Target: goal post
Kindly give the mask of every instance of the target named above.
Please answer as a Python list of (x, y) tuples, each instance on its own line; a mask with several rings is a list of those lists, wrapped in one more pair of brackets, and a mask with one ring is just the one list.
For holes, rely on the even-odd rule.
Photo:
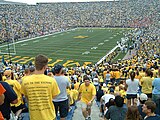
[(11, 55), (16, 55), (16, 48), (14, 39), (12, 39), (10, 40), (0, 44), (0, 54), (4, 54), (2, 55), (6, 54)]

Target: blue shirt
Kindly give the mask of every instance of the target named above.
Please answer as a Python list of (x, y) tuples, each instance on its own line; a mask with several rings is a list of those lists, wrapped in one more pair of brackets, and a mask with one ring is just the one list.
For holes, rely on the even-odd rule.
[(8, 83), (0, 81), (0, 82), (5, 89), (7, 91), (4, 93), (5, 97), (4, 102), (1, 106), (0, 104), (0, 111), (1, 111), (4, 118), (9, 119), (10, 117), (11, 110), (10, 105), (11, 102), (17, 99), (17, 95), (16, 94), (12, 88)]
[(158, 115), (154, 115), (156, 116), (150, 116), (145, 119), (146, 120), (160, 120), (160, 116)]
[(154, 87), (152, 93), (153, 94), (160, 94), (160, 78), (155, 78), (152, 82), (152, 86)]

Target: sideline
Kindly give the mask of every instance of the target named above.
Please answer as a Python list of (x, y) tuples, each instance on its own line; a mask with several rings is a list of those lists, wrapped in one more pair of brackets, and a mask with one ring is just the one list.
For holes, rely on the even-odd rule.
[[(120, 44), (117, 45), (111, 50), (102, 58), (94, 65), (98, 65), (104, 61), (107, 57), (108, 56), (118, 48), (122, 47), (120, 45)], [(129, 40), (126, 36), (125, 42), (124, 40), (123, 45)], [(122, 38), (121, 37), (121, 39), (122, 39)]]
[[(70, 31), (78, 29), (79, 28), (73, 28), (75, 29), (64, 30), (66, 31), (57, 32), (50, 34), (45, 35), (36, 37), (23, 40), (18, 41), (10, 44), (11, 45), (12, 45), (25, 42), (28, 41), (34, 40), (39, 38), (43, 38), (49, 36), (55, 35), (61, 33)], [(0, 46), (0, 48), (2, 48), (8, 46), (8, 45), (9, 44), (5, 45)]]

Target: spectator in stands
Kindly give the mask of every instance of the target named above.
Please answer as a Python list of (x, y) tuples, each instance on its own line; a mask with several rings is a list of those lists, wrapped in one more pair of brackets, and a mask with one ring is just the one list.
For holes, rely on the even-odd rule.
[(105, 78), (105, 82), (107, 86), (108, 82), (110, 82), (110, 79), (111, 75), (109, 71), (110, 70), (107, 70), (106, 77)]
[(35, 67), (34, 66), (30, 66), (29, 69), (30, 75), (33, 75), (35, 71)]
[(148, 99), (147, 95), (143, 93), (141, 93), (139, 97), (139, 102), (140, 102), (138, 106), (138, 110), (143, 119), (145, 119), (143, 118), (147, 115), (143, 112), (142, 111), (142, 107), (143, 105)]
[(148, 98), (152, 98), (152, 82), (154, 78), (151, 76), (154, 75), (150, 73), (152, 73), (150, 69), (147, 69), (145, 73), (146, 73), (146, 77), (142, 77), (141, 82), (142, 88), (142, 92), (146, 94), (147, 94)]
[(160, 68), (158, 71), (158, 77), (153, 80), (152, 84), (153, 88), (152, 95), (152, 99), (156, 104), (157, 107), (156, 108), (155, 114), (156, 113), (160, 115)]
[(24, 72), (24, 76), (21, 78), (20, 83), (21, 84), (24, 79), (28, 76), (30, 75), (30, 71), (29, 68), (25, 68)]
[[(1, 106), (4, 102), (4, 97), (5, 99), (4, 92), (6, 91), (2, 85), (0, 83), (0, 104)], [(4, 120), (3, 116), (0, 110), (0, 119), (3, 120)]]
[(6, 82), (12, 87), (18, 98), (17, 97), (18, 101), (16, 104), (11, 104), (11, 109), (15, 115), (16, 117), (17, 118), (18, 118), (22, 111), (23, 110), (27, 107), (25, 105), (22, 98), (21, 87), (20, 83), (16, 80), (12, 80), (11, 78), (12, 74), (12, 71), (10, 70), (6, 70), (4, 73), (4, 74), (6, 77), (6, 81), (4, 82)]
[(54, 66), (54, 71), (55, 75), (54, 77), (57, 83), (60, 90), (60, 94), (55, 98), (54, 97), (53, 101), (55, 108), (56, 116), (58, 116), (58, 110), (60, 114), (60, 120), (65, 120), (66, 116), (67, 118), (69, 108), (67, 92), (66, 89), (70, 88), (70, 86), (69, 79), (65, 76), (63, 74), (63, 66), (59, 64)]
[(4, 102), (4, 97), (5, 99), (4, 92), (6, 91), (2, 85), (0, 83), (0, 104), (1, 106)]
[(114, 73), (115, 77), (115, 81), (118, 85), (120, 81), (120, 72), (118, 68), (116, 69), (115, 69)]
[(113, 88), (110, 88), (109, 93), (106, 92), (101, 98), (101, 102), (102, 110), (103, 111), (105, 112), (102, 112), (102, 116), (103, 115), (108, 111), (108, 108), (104, 105), (108, 104), (108, 103), (111, 98), (114, 99), (115, 99), (114, 90)]
[[(99, 88), (97, 92), (96, 93), (96, 101), (97, 105), (100, 110), (100, 114), (102, 114), (100, 116), (104, 115), (102, 113), (102, 107), (103, 107), (101, 103), (100, 102), (101, 98), (104, 94), (104, 90), (103, 92), (102, 87), (103, 86), (99, 85)], [(104, 112), (103, 111), (103, 113), (104, 113)]]
[(133, 105), (134, 106), (129, 106), (126, 114), (126, 119), (124, 120), (142, 120), (142, 118), (138, 110), (137, 106)]
[(146, 101), (143, 106), (143, 108), (142, 106), (143, 111), (146, 115), (144, 119), (145, 120), (160, 120), (160, 116), (154, 113), (154, 112), (156, 108), (156, 104), (152, 101)]
[(44, 72), (47, 67), (48, 62), (48, 58), (46, 56), (42, 55), (37, 55), (35, 58), (35, 69), (36, 69), (34, 74), (25, 78), (22, 83), (22, 89), (21, 89), (28, 101), (28, 105), (29, 109), (30, 117), (31, 120), (41, 120), (39, 119), (48, 120), (55, 120), (56, 118), (54, 104), (53, 106), (52, 99), (55, 98), (60, 92), (56, 80), (48, 76), (44, 75)]
[(83, 115), (86, 120), (91, 120), (91, 115), (90, 117), (91, 113), (91, 107), (96, 95), (96, 90), (94, 85), (90, 83), (90, 80), (88, 76), (86, 74), (83, 78), (84, 83), (81, 84), (79, 90), (78, 100), (80, 100), (80, 102), (82, 110)]
[(98, 79), (98, 73), (97, 73), (95, 68), (94, 67), (91, 73), (91, 76), (92, 82), (94, 78), (97, 77)]
[(126, 84), (127, 92), (126, 90), (127, 97), (126, 95), (127, 99), (127, 106), (134, 105), (135, 105), (134, 100), (135, 99), (137, 98), (137, 93), (139, 85), (139, 80), (137, 79), (135, 79), (135, 72), (131, 71), (133, 72), (130, 72), (130, 79), (126, 80)]
[(124, 120), (126, 116), (127, 110), (127, 108), (124, 104), (124, 98), (123, 98), (120, 96), (116, 96), (114, 102), (115, 100), (115, 105), (114, 106), (110, 106), (106, 114), (105, 115), (106, 120), (107, 119), (116, 120)]
[(9, 120), (10, 119), (11, 107), (10, 105), (11, 103), (14, 104), (18, 103), (17, 95), (16, 94), (9, 84), (5, 82), (2, 81), (2, 77), (0, 73), (0, 83), (5, 89), (6, 90), (4, 94), (5, 97), (4, 102), (1, 106), (0, 104), (0, 110), (3, 116), (6, 120)]
[(101, 97), (105, 94), (104, 93), (102, 89), (102, 87), (103, 86), (99, 85), (99, 88), (97, 92), (96, 93), (96, 102), (98, 107), (100, 108), (101, 105), (100, 102)]
[(99, 79), (97, 74), (93, 79), (93, 83), (96, 88), (96, 90), (98, 90), (99, 84)]
[(71, 85), (71, 90), (67, 89), (69, 94), (68, 97), (69, 97), (69, 101), (70, 105), (68, 106), (70, 106), (67, 118), (65, 119), (67, 120), (71, 120), (73, 116), (74, 112), (74, 111), (76, 108), (76, 101), (78, 96), (78, 92), (75, 88), (74, 90), (74, 84)]

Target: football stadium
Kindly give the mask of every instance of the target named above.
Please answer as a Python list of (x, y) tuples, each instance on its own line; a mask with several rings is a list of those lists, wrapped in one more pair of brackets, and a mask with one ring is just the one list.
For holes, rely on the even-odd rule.
[(64, 2), (58, 1), (47, 2), (48, 0), (41, 2), (37, 2), (34, 4), (29, 4), (29, 1), (14, 2), (14, 0), (0, 0), (0, 82), (0, 120), (160, 120), (160, 27), (159, 23), (160, 13), (160, 0), (111, 0), (73, 1), (69, 0)]

